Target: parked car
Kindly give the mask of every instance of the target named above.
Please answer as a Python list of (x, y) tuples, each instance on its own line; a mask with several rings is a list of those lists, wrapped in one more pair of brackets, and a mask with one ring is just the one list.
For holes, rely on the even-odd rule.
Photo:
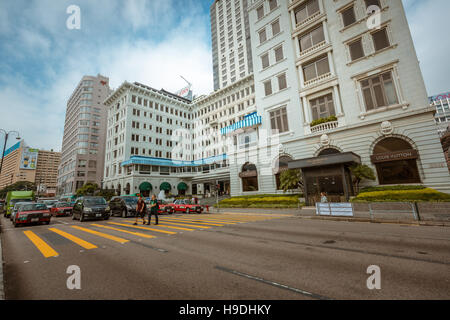
[(73, 220), (78, 219), (82, 222), (88, 219), (97, 219), (108, 220), (110, 217), (110, 209), (106, 201), (103, 197), (82, 197), (78, 198), (73, 208), (73, 212), (72, 217)]
[(136, 207), (137, 205), (138, 197), (134, 196), (115, 196), (110, 200), (109, 205), (111, 213), (111, 216), (120, 216), (124, 218), (132, 216), (132, 217), (136, 216)]
[(192, 200), (177, 200), (172, 204), (170, 204), (174, 209), (175, 212), (181, 212), (189, 214), (192, 213), (202, 213), (203, 209), (202, 205), (194, 204), (190, 201)]
[(52, 207), (51, 205), (50, 211), (52, 215), (57, 217), (60, 216), (69, 216), (72, 214), (73, 208), (71, 204), (67, 202), (56, 202)]
[(38, 203), (29, 203), (25, 204), (18, 206), (17, 212), (14, 213), (13, 226), (17, 227), (20, 225), (37, 223), (38, 224), (44, 223), (48, 225), (51, 219), (51, 214), (46, 205)]
[(21, 205), (30, 204), (30, 202), (19, 202), (15, 204), (13, 210), (12, 208), (11, 213), (9, 217), (9, 218), (11, 222), (13, 221), (15, 216)]

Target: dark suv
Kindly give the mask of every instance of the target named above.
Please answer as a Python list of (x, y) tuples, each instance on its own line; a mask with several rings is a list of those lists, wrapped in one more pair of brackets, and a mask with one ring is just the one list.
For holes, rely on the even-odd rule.
[(78, 219), (82, 222), (88, 219), (99, 219), (108, 220), (110, 216), (110, 209), (106, 201), (103, 197), (82, 197), (78, 198), (74, 205), (73, 210), (73, 220)]
[(138, 197), (132, 196), (116, 196), (111, 199), (109, 203), (110, 210), (111, 212), (111, 216), (120, 216), (124, 218), (131, 216), (136, 216), (136, 208), (138, 200)]

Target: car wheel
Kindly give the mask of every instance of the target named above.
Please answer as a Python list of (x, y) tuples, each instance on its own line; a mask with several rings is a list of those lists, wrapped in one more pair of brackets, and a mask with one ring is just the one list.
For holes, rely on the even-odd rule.
[(104, 220), (109, 220), (110, 216), (106, 216), (108, 217), (104, 218)]
[(46, 225), (49, 225), (50, 223), (50, 221), (45, 222)]
[(122, 218), (127, 218), (127, 210), (125, 209), (123, 209), (122, 214)]
[(190, 209), (188, 207), (186, 210), (186, 214), (190, 214)]

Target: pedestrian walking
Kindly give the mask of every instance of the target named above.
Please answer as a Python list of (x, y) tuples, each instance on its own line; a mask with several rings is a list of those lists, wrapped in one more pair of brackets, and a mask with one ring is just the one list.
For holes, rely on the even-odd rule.
[(321, 203), (328, 203), (328, 199), (325, 192), (321, 192)]
[(139, 197), (136, 208), (136, 212), (137, 212), (136, 216), (136, 220), (134, 224), (135, 226), (136, 224), (137, 226), (139, 217), (143, 220), (143, 224), (145, 224), (145, 216), (147, 209), (146, 203), (145, 202), (142, 197), (143, 196), (139, 196)]
[(152, 224), (151, 223), (151, 216), (154, 215), (155, 217), (156, 222), (155, 225), (158, 225), (158, 217), (159, 205), (155, 195), (152, 195), (152, 197), (150, 203), (150, 210), (148, 214), (148, 225)]

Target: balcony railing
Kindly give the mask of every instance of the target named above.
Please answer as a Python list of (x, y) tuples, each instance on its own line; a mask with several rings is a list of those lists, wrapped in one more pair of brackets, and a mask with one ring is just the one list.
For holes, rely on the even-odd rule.
[(307, 81), (304, 82), (304, 87), (308, 87), (326, 80), (332, 77), (332, 73), (330, 72), (325, 74), (324, 74), (311, 80)]
[(332, 121), (334, 122), (329, 122), (321, 124), (311, 127), (311, 133), (317, 133), (324, 132), (336, 129), (338, 126), (338, 121)]

